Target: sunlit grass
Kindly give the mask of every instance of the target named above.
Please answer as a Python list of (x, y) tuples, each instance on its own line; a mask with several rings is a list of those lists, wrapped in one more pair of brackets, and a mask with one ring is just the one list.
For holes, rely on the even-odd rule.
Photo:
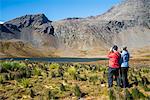
[[(150, 69), (147, 67), (131, 67), (129, 70), (129, 82), (131, 85), (131, 87), (125, 90), (121, 88), (116, 87), (114, 81), (114, 85), (113, 88), (109, 91), (110, 90), (106, 87), (108, 86), (107, 79), (107, 69), (108, 67), (104, 65), (94, 64), (90, 64), (68, 63), (47, 63), (35, 62), (23, 61), (19, 62), (15, 61), (3, 61), (1, 62), (0, 63), (1, 70), (0, 77), (0, 90), (1, 94), (0, 95), (1, 99), (6, 99), (4, 98), (13, 99), (11, 98), (20, 99), (30, 99), (34, 98), (35, 99), (39, 98), (48, 99), (66, 99), (73, 98), (77, 99), (82, 98), (93, 98), (95, 99), (102, 98), (102, 100), (110, 99), (114, 99), (115, 98), (120, 100), (124, 100), (126, 98), (130, 99), (135, 98), (135, 99), (140, 98), (146, 100), (148, 100), (149, 96), (150, 84), (149, 80), (150, 74), (149, 76)], [(141, 96), (136, 96), (136, 94), (140, 95)], [(12, 94), (17, 93), (14, 95)]]

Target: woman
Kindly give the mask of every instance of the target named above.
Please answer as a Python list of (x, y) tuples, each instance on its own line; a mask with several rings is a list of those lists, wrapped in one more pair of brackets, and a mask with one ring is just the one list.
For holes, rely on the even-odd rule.
[(127, 79), (128, 75), (127, 73), (128, 73), (129, 64), (129, 60), (130, 56), (128, 51), (127, 48), (128, 47), (124, 47), (122, 48), (121, 59), (121, 74), (123, 86), (123, 88), (127, 88), (129, 86), (128, 81), (128, 77)]
[(110, 50), (110, 52), (108, 54), (109, 61), (108, 76), (108, 86), (110, 89), (113, 85), (113, 76), (115, 76), (116, 80), (118, 86), (120, 86), (119, 75), (120, 63), (119, 65), (120, 57), (120, 53), (118, 52), (118, 48), (115, 44)]

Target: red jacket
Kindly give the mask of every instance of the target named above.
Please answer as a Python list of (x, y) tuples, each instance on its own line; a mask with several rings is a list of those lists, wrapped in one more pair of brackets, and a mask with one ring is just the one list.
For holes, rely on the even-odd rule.
[(119, 68), (120, 66), (119, 62), (120, 58), (120, 53), (118, 52), (111, 52), (108, 54), (109, 62), (109, 67), (114, 68)]

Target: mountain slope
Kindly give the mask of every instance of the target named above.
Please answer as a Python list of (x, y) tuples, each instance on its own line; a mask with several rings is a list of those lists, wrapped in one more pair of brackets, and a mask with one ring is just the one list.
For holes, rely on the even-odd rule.
[(41, 50), (36, 48), (29, 43), (24, 42), (20, 40), (4, 40), (6, 41), (1, 40), (0, 43), (0, 57), (41, 57), (56, 56), (52, 50), (50, 51), (45, 50), (45, 52), (44, 52)]
[(63, 42), (67, 48), (67, 46), (71, 47), (86, 50), (97, 48), (102, 48), (110, 46), (114, 44), (118, 44), (119, 46), (126, 45), (130, 47), (131, 48), (136, 48), (150, 45), (150, 41), (149, 40), (150, 36), (149, 31), (150, 33), (150, 4), (149, 6), (150, 1), (148, 0), (127, 0), (118, 5), (115, 6), (109, 10), (105, 14), (93, 17), (89, 17), (84, 19), (67, 19), (59, 21), (54, 22), (52, 23), (55, 28), (55, 31), (58, 36), (62, 42), (62, 44)]
[(150, 1), (148, 0), (124, 0), (122, 3), (113, 7), (107, 12), (102, 15), (97, 16), (96, 18), (98, 18), (100, 20), (121, 20), (119, 21), (124, 20), (135, 20), (140, 22), (141, 21), (146, 21), (150, 20)]
[(4, 40), (13, 39), (18, 39), (29, 42), (30, 43), (34, 45), (34, 46), (39, 48), (40, 47), (46, 46), (47, 47), (51, 47), (55, 48), (56, 44), (55, 45), (56, 41), (54, 35), (54, 29), (52, 25), (51, 24), (51, 20), (50, 22), (44, 14), (37, 14), (35, 15), (27, 15), (20, 17), (17, 18), (4, 23), (4, 24), (1, 25), (0, 39)]
[(22, 16), (4, 23), (5, 24), (0, 24), (0, 38), (2, 41), (16, 39), (31, 44), (35, 48), (40, 49), (44, 53), (46, 49), (49, 50), (54, 50), (60, 56), (67, 56), (88, 57), (95, 56), (106, 53), (106, 50), (112, 45), (116, 44), (120, 47), (125, 45), (132, 49), (137, 49), (146, 47), (150, 47), (150, 0), (125, 0), (120, 4), (113, 7), (104, 14), (92, 17), (82, 18), (69, 18), (58, 21), (53, 22), (49, 20), (44, 14), (28, 15)]
[[(42, 57), (55, 56), (54, 52), (52, 55), (52, 53), (57, 47), (57, 40), (55, 36), (54, 35), (54, 29), (51, 23), (44, 14), (37, 14), (35, 15), (28, 15), (22, 16), (4, 23), (2, 24), (0, 24), (0, 46), (1, 50), (0, 51), (0, 57)], [(9, 48), (5, 48), (4, 49), (5, 45), (7, 46), (8, 43), (10, 47)], [(20, 47), (20, 43), (24, 46), (22, 47), (21, 45)], [(20, 41), (19, 43), (17, 42)], [(16, 46), (18, 47), (15, 47)]]

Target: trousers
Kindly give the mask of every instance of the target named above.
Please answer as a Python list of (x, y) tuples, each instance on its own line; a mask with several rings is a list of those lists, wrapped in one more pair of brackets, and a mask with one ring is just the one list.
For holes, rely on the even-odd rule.
[(124, 88), (128, 87), (129, 83), (128, 82), (128, 67), (121, 67), (121, 74), (122, 84)]
[(114, 80), (113, 76), (114, 76), (118, 87), (119, 86), (120, 86), (119, 72), (119, 68), (113, 68), (109, 67), (108, 70), (108, 86), (109, 88), (113, 86), (113, 78)]

